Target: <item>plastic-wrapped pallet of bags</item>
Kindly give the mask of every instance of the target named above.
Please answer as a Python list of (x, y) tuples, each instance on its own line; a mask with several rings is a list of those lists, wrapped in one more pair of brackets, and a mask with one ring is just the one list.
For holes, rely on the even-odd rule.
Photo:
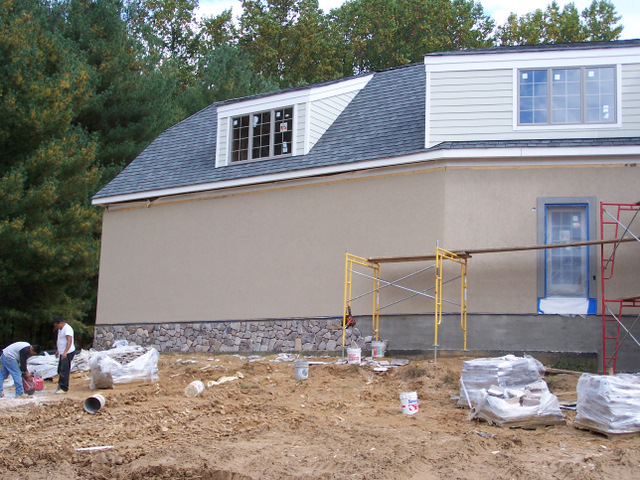
[(27, 361), (27, 365), (29, 372), (45, 379), (52, 378), (57, 375), (58, 358), (54, 355), (50, 355), (46, 352), (42, 355), (30, 356)]
[(546, 426), (564, 424), (565, 420), (560, 408), (557, 397), (549, 392), (545, 381), (539, 380), (521, 390), (512, 388), (502, 389), (494, 386), (489, 390), (481, 389), (477, 396), (477, 401), (469, 418), (476, 418), (498, 426), (517, 427), (527, 427)]
[(545, 374), (544, 366), (537, 360), (531, 356), (517, 357), (513, 355), (507, 355), (502, 357), (488, 358), (480, 358), (463, 362), (461, 380), (461, 387), (458, 405), (464, 407), (469, 407), (467, 396), (473, 405), (477, 403), (481, 390), (488, 390), (493, 386), (515, 388), (522, 388), (535, 382)]
[(640, 374), (593, 375), (584, 373), (580, 378), (577, 385), (577, 412), (575, 422), (576, 427), (595, 431), (606, 434), (624, 434), (640, 432)]
[(157, 349), (151, 348), (144, 354), (126, 364), (122, 364), (109, 356), (109, 351), (95, 353), (89, 361), (91, 373), (91, 378), (90, 389), (103, 388), (112, 388), (113, 384), (126, 383), (139, 380), (145, 381), (154, 381), (158, 379), (158, 370), (157, 366), (159, 355)]
[(100, 389), (109, 389), (113, 388), (113, 377), (111, 372), (118, 369), (122, 366), (116, 361), (107, 356), (105, 352), (99, 352), (92, 355), (89, 360), (89, 368), (91, 376), (90, 388), (91, 390)]

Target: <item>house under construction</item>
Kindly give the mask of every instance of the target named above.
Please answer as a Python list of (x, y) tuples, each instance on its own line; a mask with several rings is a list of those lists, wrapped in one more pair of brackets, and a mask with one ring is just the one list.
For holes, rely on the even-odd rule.
[[(640, 259), (640, 222), (631, 220), (637, 212), (640, 153), (640, 40), (595, 43), (504, 47), (429, 54), (418, 64), (213, 104), (164, 132), (115, 179), (94, 196), (93, 203), (104, 208), (95, 344), (103, 348), (120, 337), (164, 350), (215, 351), (340, 350), (345, 345), (385, 338), (390, 352), (527, 352), (591, 362), (597, 370), (640, 371), (638, 306)], [(362, 271), (348, 281), (345, 253), (363, 259)], [(357, 325), (343, 329), (348, 308)]]

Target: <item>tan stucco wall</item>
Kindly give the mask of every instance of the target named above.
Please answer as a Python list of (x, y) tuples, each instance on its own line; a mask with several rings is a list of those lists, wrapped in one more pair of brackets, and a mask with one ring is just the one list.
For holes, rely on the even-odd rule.
[[(97, 320), (98, 324), (187, 322), (192, 321), (334, 316), (342, 314), (345, 251), (367, 257), (434, 253), (436, 242), (449, 249), (536, 244), (536, 199), (540, 196), (592, 196), (610, 201), (636, 201), (640, 168), (593, 168), (542, 168), (450, 169), (353, 179), (287, 188), (277, 188), (213, 198), (152, 204), (147, 208), (110, 208), (104, 215)], [(469, 260), (469, 311), (483, 313), (534, 313), (536, 309), (536, 256), (535, 252), (479, 255)], [(416, 313), (432, 311), (434, 302), (416, 298), (386, 309), (381, 313)], [(382, 278), (393, 279), (417, 270), (417, 264), (384, 264)], [(423, 290), (433, 284), (432, 269), (405, 284)], [(383, 306), (410, 293), (386, 288), (380, 297)], [(371, 296), (354, 303), (359, 313), (370, 313)], [(365, 292), (372, 282), (357, 277), (353, 290)], [(631, 261), (638, 262), (637, 248)]]

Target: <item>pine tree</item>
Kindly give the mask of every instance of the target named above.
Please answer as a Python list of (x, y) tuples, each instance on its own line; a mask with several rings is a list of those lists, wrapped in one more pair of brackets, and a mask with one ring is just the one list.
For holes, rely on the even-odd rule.
[(74, 123), (75, 113), (90, 101), (92, 92), (91, 71), (72, 43), (48, 29), (46, 10), (37, 0), (1, 0), (0, 5), (0, 309), (2, 343), (19, 340), (47, 340), (50, 336), (50, 322), (54, 315), (63, 315), (71, 321), (84, 319), (90, 310), (93, 291), (92, 279), (97, 270), (101, 213), (90, 205), (90, 197), (99, 185), (100, 172), (95, 162), (96, 141)]

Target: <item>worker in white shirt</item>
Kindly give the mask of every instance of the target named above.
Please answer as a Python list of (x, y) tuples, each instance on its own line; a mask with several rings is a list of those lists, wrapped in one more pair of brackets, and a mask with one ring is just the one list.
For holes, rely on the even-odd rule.
[(74, 332), (72, 327), (61, 317), (55, 317), (53, 323), (54, 329), (58, 331), (57, 338), (57, 342), (56, 357), (58, 357), (58, 373), (59, 377), (58, 382), (58, 386), (54, 393), (66, 393), (69, 389), (69, 381), (71, 364), (76, 352), (74, 341)]

